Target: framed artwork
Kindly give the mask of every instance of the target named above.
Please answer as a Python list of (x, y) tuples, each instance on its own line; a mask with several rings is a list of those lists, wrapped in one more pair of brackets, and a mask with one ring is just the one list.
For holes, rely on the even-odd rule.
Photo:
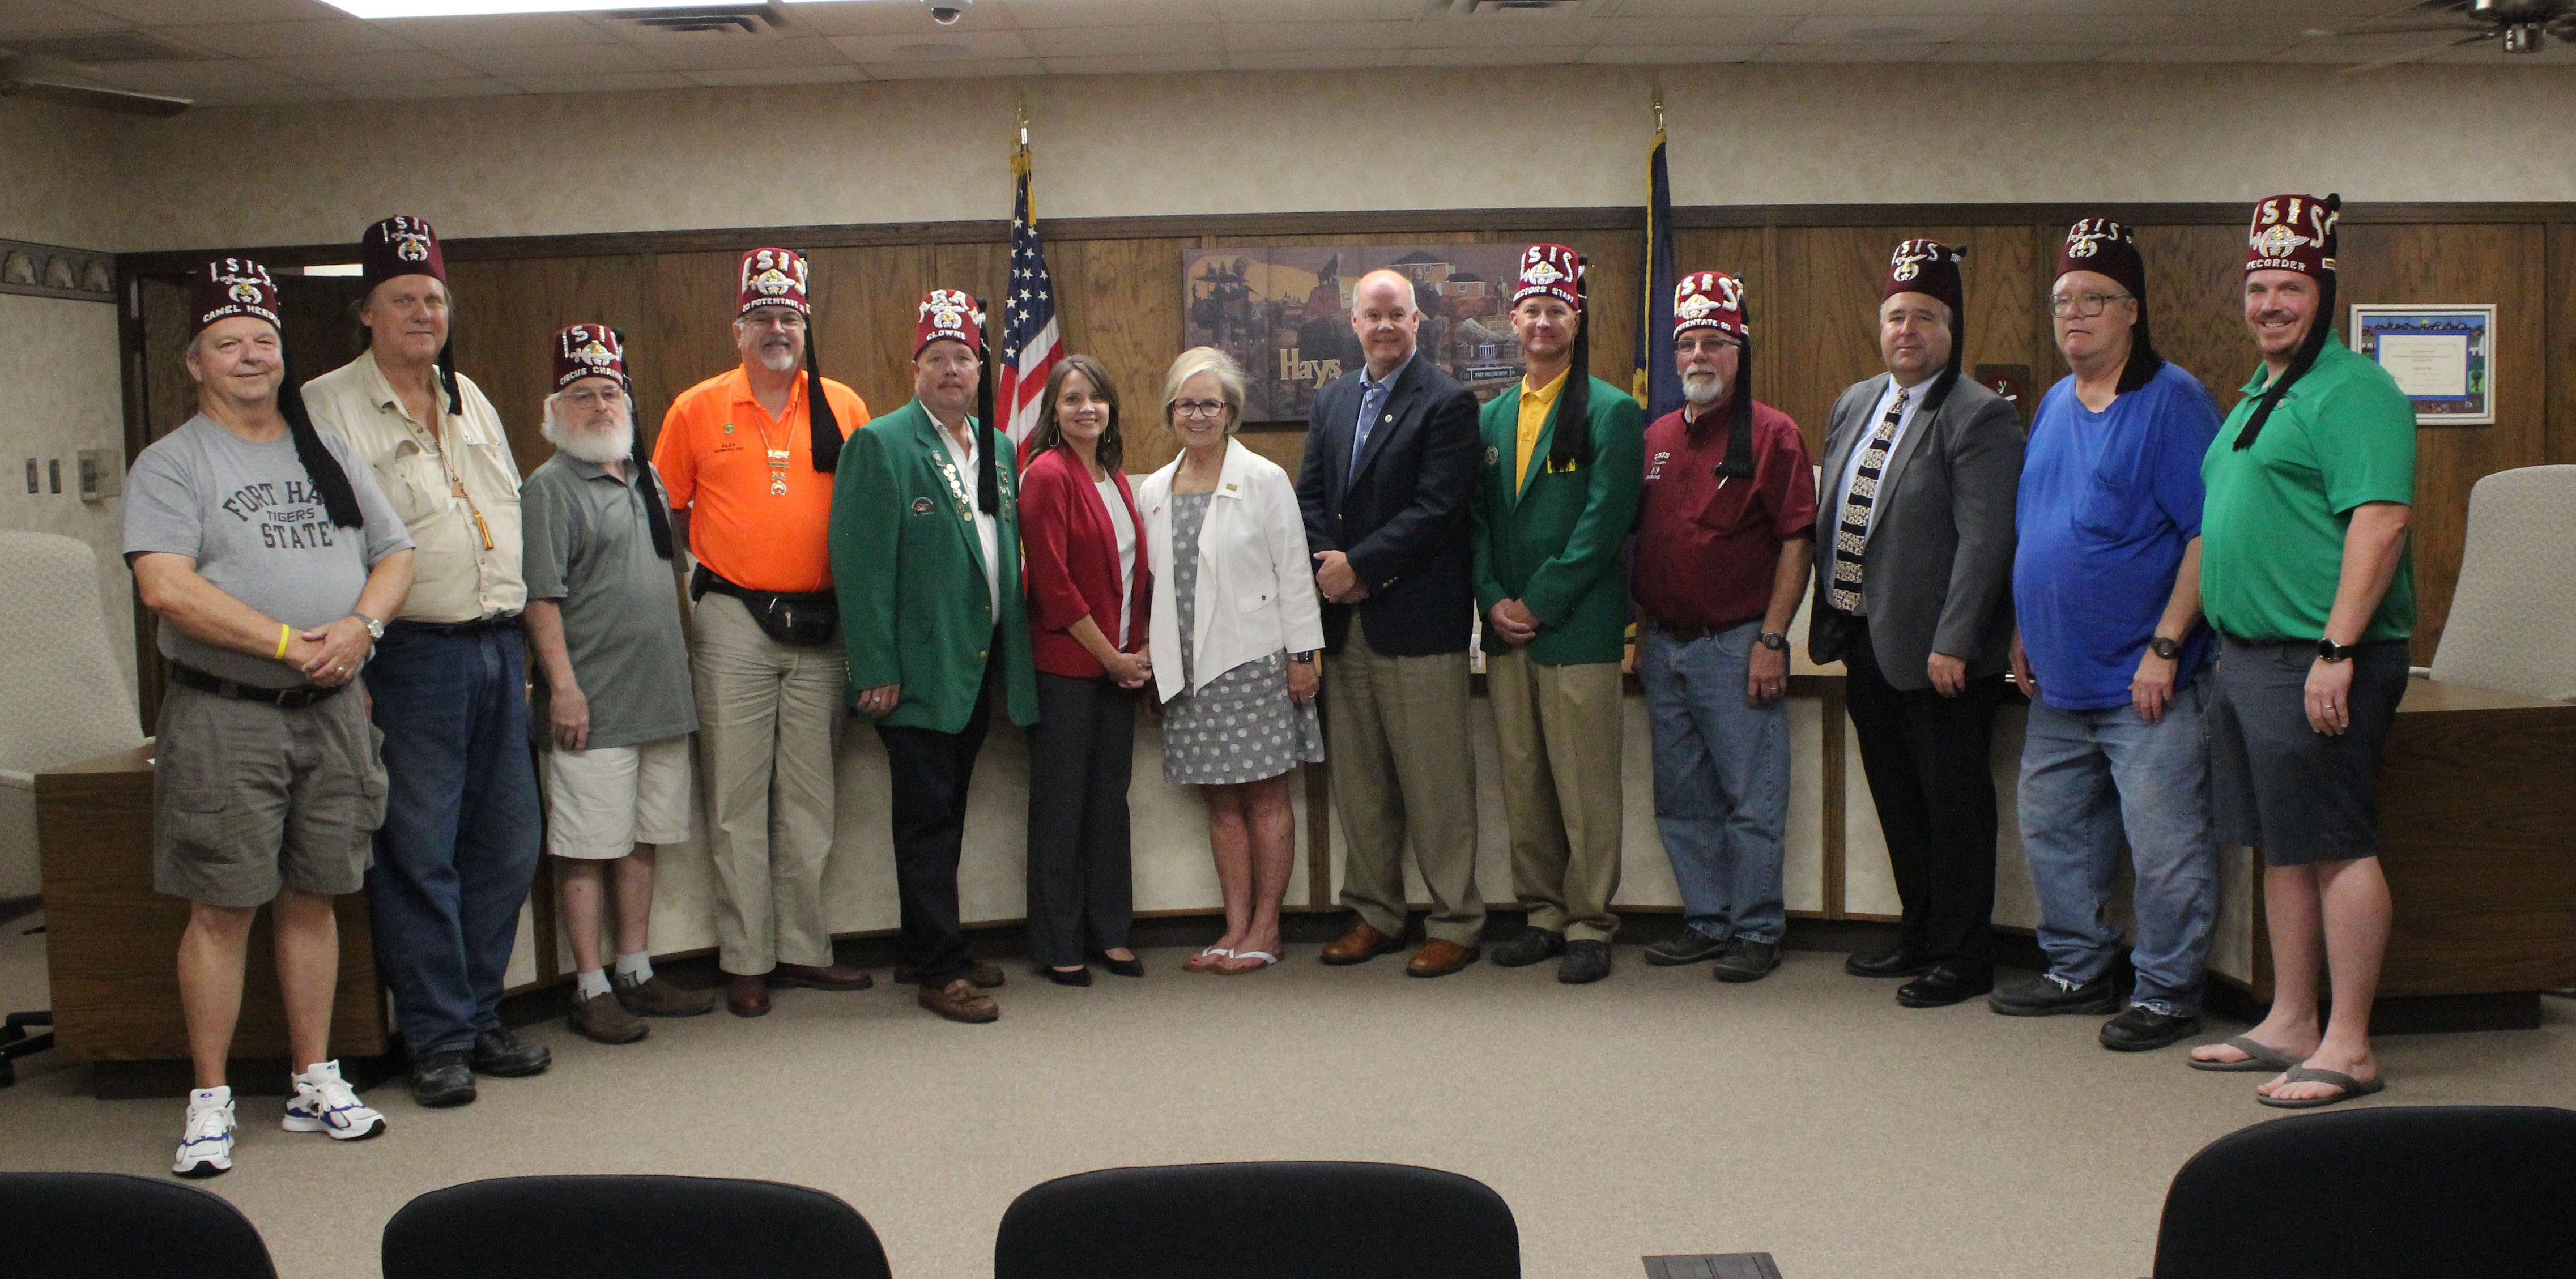
[(2483, 425), (2495, 422), (2493, 350), (2496, 309), (2495, 304), (2427, 305), (2404, 306), (2355, 304), (2351, 309), (2351, 348), (2389, 372), (2414, 406), (2418, 425)]

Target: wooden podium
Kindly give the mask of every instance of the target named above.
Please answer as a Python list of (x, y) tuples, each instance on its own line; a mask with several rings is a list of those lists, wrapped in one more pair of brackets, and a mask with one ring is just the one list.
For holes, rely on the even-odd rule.
[[(92, 1065), (92, 1091), (102, 1097), (173, 1095), (189, 1088), (189, 1054), (175, 974), (175, 953), (189, 914), (188, 902), (153, 891), (153, 745), (146, 745), (35, 776), (35, 789), (57, 1054)], [(362, 893), (338, 899), (340, 965), (329, 1045), (353, 1083), (363, 1086), (389, 1073), (392, 1038), (374, 963), (370, 920)], [(290, 1067), (268, 915), (263, 911), (250, 938), (243, 1005), (232, 1047), (231, 1081), (237, 1093), (282, 1092)]]

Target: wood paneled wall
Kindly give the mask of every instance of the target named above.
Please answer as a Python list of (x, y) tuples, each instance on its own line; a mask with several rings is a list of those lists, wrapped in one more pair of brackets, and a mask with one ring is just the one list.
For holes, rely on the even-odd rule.
[[(1736, 271), (1750, 285), (1756, 395), (1788, 412), (1819, 446), (1827, 412), (1840, 389), (1879, 370), (1873, 314), (1887, 253), (1899, 239), (1924, 235), (1966, 245), (1966, 363), (2028, 365), (2038, 393), (2063, 373), (2044, 306), (2058, 241), (2071, 218), (2101, 211), (2139, 226), (2156, 344), (2230, 406), (2255, 362), (2237, 301), (2243, 210), (2232, 206), (2153, 206), (2086, 210), (2000, 205), (1677, 210), (1679, 267)], [(480, 382), (507, 420), (523, 468), (548, 455), (537, 429), (554, 328), (582, 320), (626, 328), (649, 437), (673, 394), (736, 363), (730, 331), (738, 251), (760, 244), (794, 245), (813, 254), (819, 363), (881, 413), (910, 398), (909, 344), (918, 296), (934, 285), (998, 295), (1007, 267), (1007, 228), (998, 223), (702, 231), (449, 243), (459, 367)], [(2576, 206), (2353, 206), (2344, 220), (2342, 303), (2496, 303), (2498, 423), (2420, 431), (2416, 551), (2422, 616), (2415, 657), (2428, 661), (2450, 602), (2472, 483), (2494, 470), (2576, 458), (2576, 374), (2566, 350), (2576, 339)], [(1164, 370), (1181, 347), (1181, 255), (1184, 248), (1371, 242), (1567, 242), (1591, 258), (1595, 372), (1624, 383), (1638, 315), (1640, 211), (1569, 209), (1082, 220), (1043, 224), (1067, 347), (1102, 358), (1124, 393), (1130, 469), (1158, 468), (1174, 451), (1155, 414)], [(148, 366), (171, 358), (163, 336), (177, 315), (167, 293), (147, 287), (141, 342)], [(136, 444), (170, 425), (166, 378), (147, 372), (150, 404), (128, 406)], [(1303, 448), (1294, 424), (1247, 429), (1247, 444), (1293, 468)], [(198, 255), (131, 255), (120, 263), (132, 279), (172, 278)], [(255, 250), (278, 265), (347, 260), (346, 245)]]

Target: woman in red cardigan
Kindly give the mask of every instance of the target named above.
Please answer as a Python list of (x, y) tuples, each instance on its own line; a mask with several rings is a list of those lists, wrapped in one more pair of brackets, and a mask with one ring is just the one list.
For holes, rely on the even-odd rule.
[(1142, 976), (1144, 969), (1129, 945), (1132, 902), (1128, 793), (1137, 696), (1152, 674), (1146, 651), (1150, 580), (1138, 511), (1122, 463), (1116, 390), (1104, 366), (1087, 355), (1069, 355), (1057, 365), (1046, 387), (1020, 491), (1026, 583), (1039, 702), (1038, 723), (1031, 729), (1027, 861), (1027, 941), (1039, 971), (1060, 985), (1089, 986), (1088, 958), (1095, 953), (1115, 975)]

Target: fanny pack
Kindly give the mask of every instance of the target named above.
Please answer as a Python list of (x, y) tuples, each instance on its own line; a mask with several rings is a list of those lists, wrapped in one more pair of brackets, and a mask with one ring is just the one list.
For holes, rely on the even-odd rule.
[(838, 633), (839, 619), (835, 592), (781, 593), (752, 590), (719, 577), (700, 562), (693, 571), (689, 592), (693, 603), (711, 591), (740, 600), (762, 631), (780, 643), (801, 647), (816, 647), (831, 642)]

